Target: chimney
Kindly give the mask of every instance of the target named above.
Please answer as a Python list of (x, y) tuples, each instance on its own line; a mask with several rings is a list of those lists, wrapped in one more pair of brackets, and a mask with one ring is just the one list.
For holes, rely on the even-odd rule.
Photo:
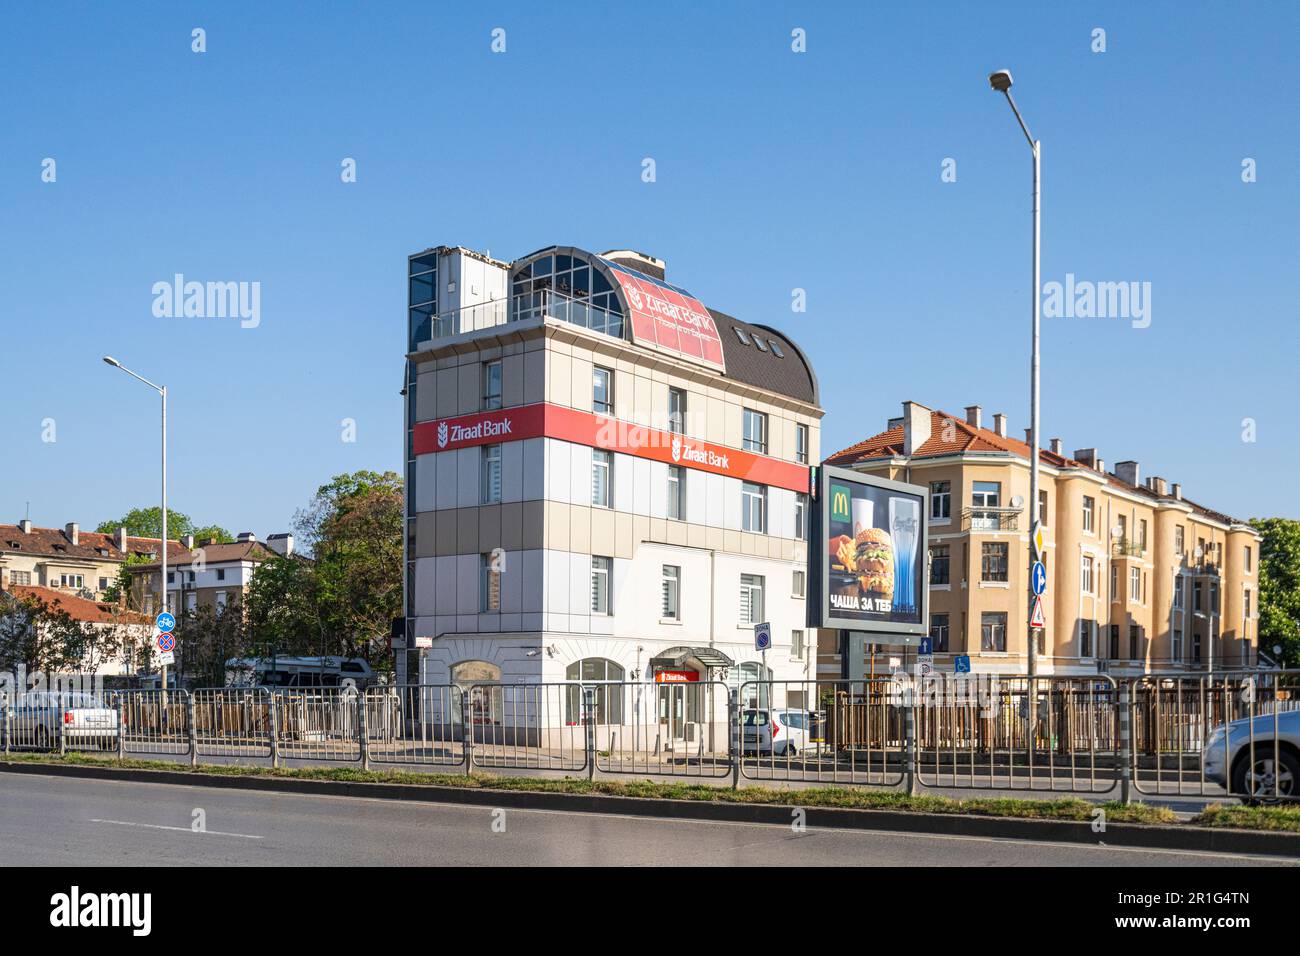
[(892, 430), (896, 428), (900, 428), (904, 426), (905, 419), (903, 417), (889, 418), (887, 422), (886, 430)]
[(1059, 456), (1063, 454), (1063, 446), (1062, 439), (1058, 438), (1050, 438), (1050, 448), (1052, 453)]
[(19, 523), (20, 529), (23, 534), (31, 534), (32, 526), (30, 519), (22, 519)]
[(1097, 448), (1090, 448), (1076, 449), (1073, 454), (1074, 459), (1087, 466), (1094, 469), (1098, 469), (1098, 465)]
[(195, 537), (191, 534), (181, 537), (181, 545), (187, 550), (193, 550), (195, 543)]
[(981, 427), (982, 413), (981, 405), (972, 405), (965, 408), (967, 424), (977, 428)]
[(1029, 428), (1024, 428), (1024, 441), (1026, 445), (1030, 445), (1032, 436), (1032, 430)]
[(269, 535), (266, 543), (269, 549), (278, 554), (286, 557), (292, 554), (294, 545), (293, 535), (289, 533), (278, 533)]
[(1163, 477), (1153, 476), (1148, 479), (1148, 485), (1149, 489), (1159, 496), (1164, 497), (1167, 493), (1166, 481)]
[(116, 536), (116, 545), (118, 550), (125, 553), (127, 550), (127, 531), (124, 526), (120, 526), (117, 531)]
[(256, 543), (257, 539), (255, 535), (250, 532), (240, 532), (237, 536), (237, 543)]
[(1129, 460), (1116, 463), (1116, 476), (1122, 480), (1132, 485), (1136, 486), (1140, 484), (1140, 470), (1138, 462)]
[(65, 527), (65, 535), (73, 546), (79, 545), (79, 525), (75, 522), (69, 522)]
[(1182, 488), (1180, 483), (1172, 483), (1172, 496), (1177, 500), (1182, 500)]
[(1007, 416), (1002, 413), (995, 413), (994, 418), (994, 430), (996, 434), (1002, 437), (1007, 437)]
[(909, 456), (915, 453), (931, 436), (931, 410), (924, 406), (912, 401), (903, 402), (904, 454)]

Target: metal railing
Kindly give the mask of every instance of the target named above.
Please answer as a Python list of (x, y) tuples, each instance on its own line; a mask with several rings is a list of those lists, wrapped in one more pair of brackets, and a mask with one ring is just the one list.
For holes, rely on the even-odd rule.
[[(465, 306), (426, 317), (431, 341), (515, 322), (548, 318), (572, 324), (618, 338), (622, 338), (623, 318), (621, 313), (598, 307), (583, 298), (571, 296), (552, 289), (542, 289)], [(417, 340), (415, 346), (423, 343)]]
[[(476, 768), (705, 779), (778, 783), (977, 790), (1038, 790), (1100, 794), (1222, 797), (1234, 794), (1257, 800), (1300, 799), (1300, 671), (1246, 670), (1209, 675), (1180, 673), (1121, 676), (894, 675), (870, 679), (668, 683), (593, 682), (376, 685), (361, 692), (340, 688), (278, 689), (259, 687), (107, 691), (97, 694), (61, 691), (0, 694), (0, 737), (4, 750), (99, 750), (129, 755), (256, 760), (335, 761), (469, 772)], [(1029, 700), (1036, 699), (1037, 724), (1029, 727)]]
[(1019, 518), (1022, 509), (1007, 507), (996, 507), (972, 506), (962, 510), (962, 530), (987, 531), (1017, 531)]

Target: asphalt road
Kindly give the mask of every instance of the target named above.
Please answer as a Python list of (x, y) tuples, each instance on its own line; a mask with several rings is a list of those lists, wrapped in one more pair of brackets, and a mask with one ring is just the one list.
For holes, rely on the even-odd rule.
[[(653, 819), (570, 812), (511, 810), (340, 797), (264, 793), (195, 787), (0, 773), (0, 841), (7, 865), (119, 866), (259, 865), (647, 865), (674, 866), (697, 865), (1120, 866), (1282, 865), (1273, 858), (1078, 846), (1039, 842), (822, 829), (796, 834), (788, 827)], [(201, 809), (207, 832), (192, 831), (196, 810)]]

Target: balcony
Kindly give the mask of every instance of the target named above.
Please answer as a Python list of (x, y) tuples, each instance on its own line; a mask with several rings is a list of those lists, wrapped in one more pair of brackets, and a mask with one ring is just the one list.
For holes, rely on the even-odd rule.
[(962, 513), (962, 531), (1018, 531), (1018, 519), (1023, 509), (1008, 507), (997, 507), (980, 506), (965, 508)]
[(617, 338), (622, 338), (623, 315), (590, 305), (583, 299), (570, 297), (553, 290), (540, 290), (514, 296), (510, 299), (502, 298), (443, 312), (428, 318), (428, 339), (423, 339), (421, 330), (414, 333), (415, 349), (423, 348), (431, 341), (482, 330), (514, 322), (538, 319), (550, 319), (575, 325)]
[(1126, 537), (1121, 537), (1113, 540), (1111, 546), (1111, 553), (1113, 557), (1140, 556), (1147, 550), (1143, 542)]

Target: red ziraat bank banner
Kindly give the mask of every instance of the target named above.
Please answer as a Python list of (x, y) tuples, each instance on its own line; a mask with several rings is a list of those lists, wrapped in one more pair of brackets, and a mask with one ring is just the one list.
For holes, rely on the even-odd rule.
[(636, 343), (707, 365), (725, 374), (725, 359), (717, 325), (705, 305), (684, 290), (626, 268), (610, 260), (601, 259), (618, 285), (627, 304), (632, 340)]
[(414, 426), (414, 452), (418, 455), (538, 437), (548, 437), (805, 493), (809, 488), (809, 468), (803, 466), (644, 426), (639, 426), (594, 414), (547, 403), (535, 404), (420, 423)]

